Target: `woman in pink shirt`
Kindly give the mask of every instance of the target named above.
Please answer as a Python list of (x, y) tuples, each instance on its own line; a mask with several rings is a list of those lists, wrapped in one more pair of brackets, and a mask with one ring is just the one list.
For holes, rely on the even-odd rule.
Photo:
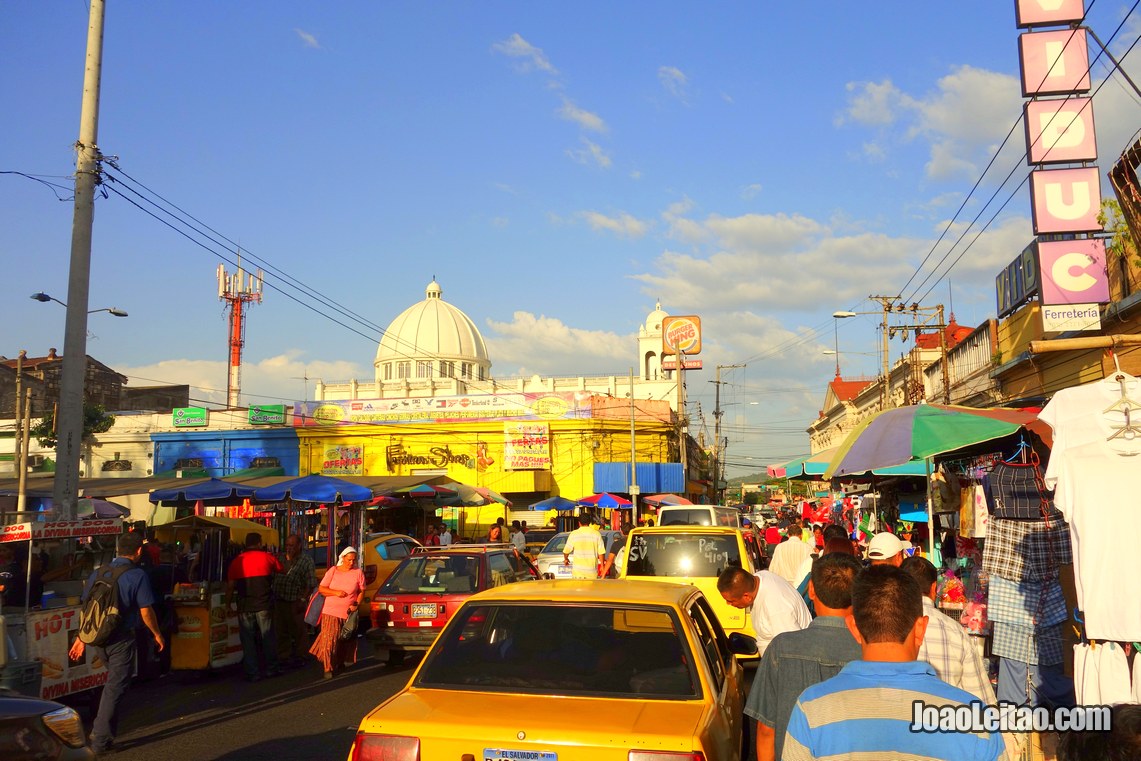
[(356, 635), (347, 640), (341, 640), (339, 636), (343, 626), (350, 613), (358, 608), (362, 599), (366, 583), (362, 570), (356, 567), (357, 550), (350, 546), (341, 551), (337, 565), (329, 569), (320, 582), (319, 591), (324, 598), (319, 624), (319, 633), (310, 651), (324, 666), (323, 679), (330, 679), (346, 665), (350, 665), (356, 661)]

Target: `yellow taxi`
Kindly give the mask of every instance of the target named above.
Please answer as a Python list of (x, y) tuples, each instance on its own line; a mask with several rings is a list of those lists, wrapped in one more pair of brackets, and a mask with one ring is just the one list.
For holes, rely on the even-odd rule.
[(707, 598), (696, 587), (649, 581), (590, 580), (543, 580), (532, 583), (503, 585), (469, 597), (441, 632), (404, 689), (375, 708), (360, 723), (349, 761), (460, 761), (740, 761), (743, 744), (744, 675), (734, 653), (757, 649), (752, 638), (725, 635)]
[[(746, 541), (741, 530), (730, 527), (691, 525), (669, 525), (633, 529), (628, 536), (620, 579), (649, 579), (676, 584), (693, 585), (701, 589), (712, 605), (722, 627), (729, 633), (739, 633), (756, 638), (748, 610), (731, 607), (717, 591), (717, 578), (729, 566), (740, 566), (752, 575), (759, 569), (760, 559), (754, 545)], [(757, 655), (741, 655), (744, 660), (757, 660)]]

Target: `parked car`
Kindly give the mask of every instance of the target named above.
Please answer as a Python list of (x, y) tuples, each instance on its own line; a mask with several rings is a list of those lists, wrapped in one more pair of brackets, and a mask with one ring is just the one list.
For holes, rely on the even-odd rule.
[(39, 761), (46, 758), (61, 761), (77, 761), (97, 758), (95, 752), (88, 744), (80, 717), (74, 709), (53, 701), (27, 696), (5, 688), (0, 688), (0, 757), (8, 761)]
[[(748, 611), (732, 607), (726, 603), (716, 588), (718, 575), (730, 566), (739, 566), (754, 574), (760, 567), (761, 559), (754, 543), (746, 542), (742, 531), (734, 528), (711, 526), (678, 526), (636, 528), (632, 530), (626, 544), (626, 558), (619, 577), (625, 579), (651, 579), (678, 584), (695, 585), (705, 593), (725, 631), (755, 637)], [(756, 655), (744, 657), (752, 661)]]
[(741, 758), (744, 676), (732, 652), (757, 648), (749, 638), (727, 638), (703, 593), (695, 587), (645, 581), (627, 583), (546, 581), (501, 586), (469, 598), (438, 637), (404, 689), (372, 710), (360, 723), (349, 761), (387, 758), (430, 759), (534, 759), (542, 761), (676, 761), (683, 759), (737, 761)]
[(372, 643), (378, 660), (399, 663), (410, 652), (426, 650), (463, 601), (477, 592), (513, 582), (538, 580), (539, 574), (531, 560), (509, 544), (474, 544), (432, 548), (421, 548), (401, 562), (372, 598), (369, 608), (369, 628), (366, 633)]
[(410, 536), (388, 532), (370, 534), (362, 546), (359, 562), (365, 576), (366, 586), (363, 604), (367, 605), (380, 587), (403, 560), (422, 546), (420, 542)]
[(554, 528), (537, 528), (530, 529), (525, 533), (526, 551), (530, 557), (534, 560), (550, 540), (558, 531)]
[[(570, 532), (560, 532), (551, 538), (535, 558), (535, 563), (541, 576), (545, 578), (571, 578), (570, 567), (564, 564), (563, 550)], [(604, 545), (608, 552), (615, 538), (621, 537), (621, 533), (613, 530), (601, 530)]]

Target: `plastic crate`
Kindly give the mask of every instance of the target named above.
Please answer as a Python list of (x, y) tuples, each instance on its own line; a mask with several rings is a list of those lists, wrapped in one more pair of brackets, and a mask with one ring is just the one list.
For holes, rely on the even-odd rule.
[(40, 697), (42, 681), (42, 663), (38, 661), (11, 661), (0, 670), (0, 686), (31, 697)]

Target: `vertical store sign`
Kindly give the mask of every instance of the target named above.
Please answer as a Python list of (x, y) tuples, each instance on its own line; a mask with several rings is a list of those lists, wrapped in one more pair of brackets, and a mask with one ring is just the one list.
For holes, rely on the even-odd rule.
[[(1083, 307), (1085, 316), (1109, 299), (1104, 242), (1084, 236), (1102, 229), (1097, 220), (1101, 204), (1099, 169), (1095, 166), (1056, 166), (1095, 161), (1097, 157), (1091, 97), (1080, 97), (1090, 90), (1088, 31), (1078, 25), (1085, 16), (1084, 0), (1016, 0), (1016, 26), (1026, 30), (1018, 39), (1023, 96), (1031, 99), (1025, 107), (1027, 158), (1031, 167), (1031, 205), (1034, 235), (1066, 238), (1070, 240), (1038, 240), (1037, 247), (1042, 306), (1063, 305)], [(1046, 332), (1057, 332), (1063, 322), (1045, 320), (1043, 327)], [(1082, 317), (1089, 330), (1100, 329), (1100, 319), (1095, 324)], [(1041, 26), (1055, 28), (1036, 32)]]

